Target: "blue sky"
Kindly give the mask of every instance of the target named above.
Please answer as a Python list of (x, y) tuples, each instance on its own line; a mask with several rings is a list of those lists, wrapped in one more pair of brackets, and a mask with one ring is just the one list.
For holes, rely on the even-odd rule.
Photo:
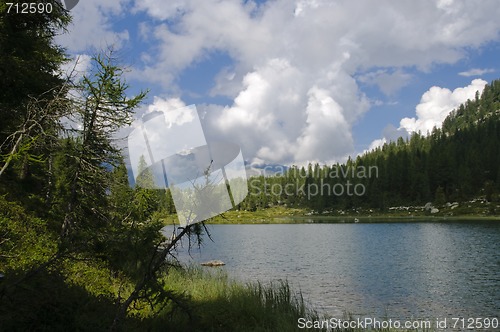
[(82, 0), (71, 12), (74, 18), (68, 33), (57, 39), (72, 55), (80, 57), (79, 71), (88, 69), (89, 56), (108, 45), (113, 45), (122, 61), (130, 70), (126, 77), (134, 90), (149, 89), (150, 93), (138, 116), (154, 109), (168, 109), (193, 104), (206, 112), (206, 127), (211, 137), (238, 142), (247, 161), (256, 164), (304, 164), (308, 162), (332, 163), (414, 131), (425, 132), (442, 121), (451, 110), (483, 88), (484, 84), (500, 77), (499, 57), (500, 53), (500, 7), (496, 0), (472, 1), (435, 0), (415, 1), (381, 1), (280, 0), (268, 1), (172, 0), (167, 2), (156, 0), (120, 0), (109, 2)]

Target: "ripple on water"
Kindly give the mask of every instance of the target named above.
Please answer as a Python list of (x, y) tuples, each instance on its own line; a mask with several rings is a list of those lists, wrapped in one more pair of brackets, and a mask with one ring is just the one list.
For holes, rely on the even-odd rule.
[(419, 223), (341, 224), (223, 225), (209, 225), (214, 242), (207, 241), (204, 247), (191, 253), (192, 257), (181, 254), (183, 259), (199, 262), (209, 259), (220, 259), (226, 263), (225, 268), (230, 275), (245, 281), (256, 281), (288, 280), (296, 289), (302, 290), (305, 299), (319, 309), (335, 317), (341, 317), (344, 312), (406, 319), (410, 317), (486, 317), (498, 316), (500, 311), (500, 222), (484, 222), (436, 223)]

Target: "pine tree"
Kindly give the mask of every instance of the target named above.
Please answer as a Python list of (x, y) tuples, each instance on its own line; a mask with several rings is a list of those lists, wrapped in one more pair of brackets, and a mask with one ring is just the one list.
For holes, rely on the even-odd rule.
[(113, 143), (113, 136), (120, 127), (130, 124), (134, 110), (145, 96), (144, 91), (131, 98), (126, 97), (128, 86), (122, 78), (123, 69), (117, 66), (111, 52), (103, 55), (99, 55), (93, 58), (92, 68), (89, 74), (83, 76), (82, 81), (75, 86), (80, 90), (81, 99), (74, 101), (74, 121), (81, 124), (81, 129), (74, 129), (70, 138), (75, 141), (74, 149), (67, 155), (73, 163), (75, 171), (69, 185), (69, 196), (65, 204), (65, 214), (61, 234), (66, 237), (79, 227), (86, 223), (98, 224), (106, 219), (105, 197), (110, 181), (110, 166), (117, 164), (121, 157), (120, 151)]

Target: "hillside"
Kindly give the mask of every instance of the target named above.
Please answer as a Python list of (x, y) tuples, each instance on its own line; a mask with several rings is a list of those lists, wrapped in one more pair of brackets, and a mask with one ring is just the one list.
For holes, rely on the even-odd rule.
[[(481, 95), (477, 94), (475, 100), (469, 100), (451, 113), (444, 122), (442, 129), (434, 129), (427, 137), (420, 133), (415, 133), (408, 139), (400, 138), (354, 159), (349, 159), (345, 164), (327, 165), (311, 165), (307, 168), (292, 167), (285, 172), (271, 177), (255, 177), (250, 180), (250, 194), (239, 208), (251, 211), (272, 206), (282, 206), (314, 209), (319, 212), (364, 207), (385, 210), (392, 206), (407, 205), (415, 205), (422, 206), (428, 202), (440, 205), (450, 202), (465, 202), (481, 197), (488, 202), (495, 202), (499, 200), (500, 184), (500, 79), (486, 86)], [(499, 214), (496, 204), (492, 204), (489, 214)]]

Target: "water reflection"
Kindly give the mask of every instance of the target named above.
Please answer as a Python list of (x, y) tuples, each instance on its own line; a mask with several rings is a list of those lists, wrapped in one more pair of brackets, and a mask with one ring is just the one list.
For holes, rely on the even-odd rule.
[(191, 252), (191, 256), (181, 253), (182, 260), (199, 262), (218, 258), (226, 263), (225, 268), (231, 276), (247, 281), (256, 280), (265, 281), (285, 279), (301, 290), (307, 299), (317, 307), (335, 316), (341, 316), (343, 311), (364, 315), (388, 316), (395, 318), (477, 317), (498, 316), (500, 311), (500, 222), (489, 222), (428, 223), (333, 224), (247, 225), (209, 225), (214, 242), (206, 241), (205, 246)]

